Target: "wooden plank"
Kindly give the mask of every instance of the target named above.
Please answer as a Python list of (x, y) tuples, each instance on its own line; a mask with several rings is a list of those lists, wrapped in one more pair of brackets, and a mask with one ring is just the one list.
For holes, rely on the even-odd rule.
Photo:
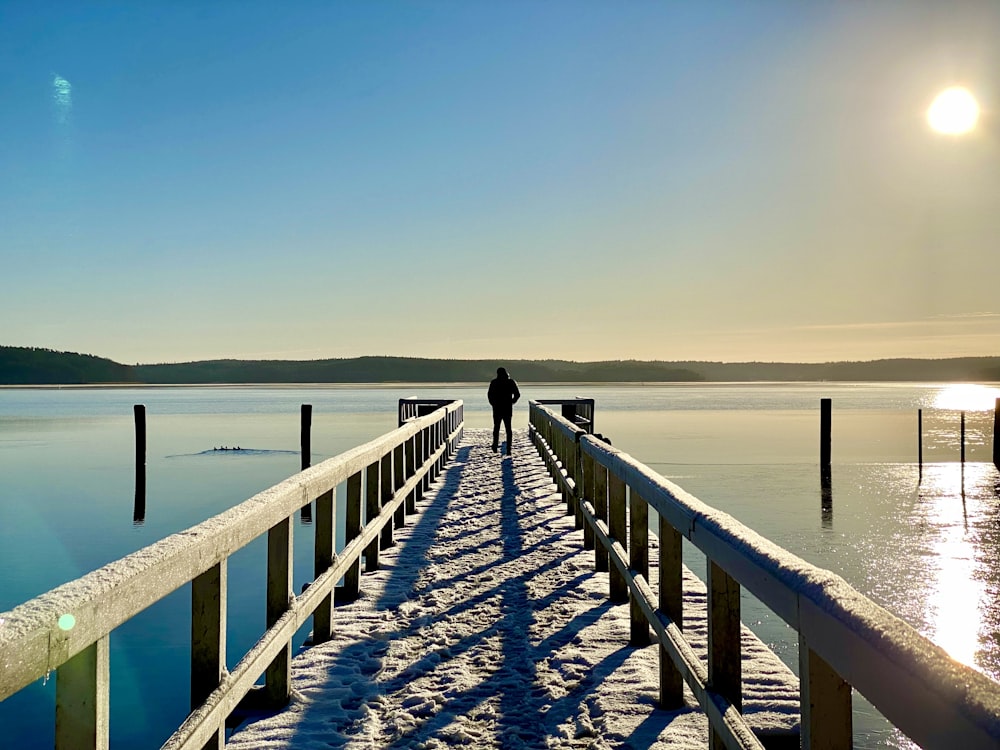
[[(380, 460), (380, 503), (383, 509), (391, 499), (394, 491), (393, 480), (393, 458), (392, 453), (388, 453)], [(394, 545), (393, 528), (393, 522), (388, 522), (383, 527), (380, 542), (381, 549), (387, 549)]]
[[(611, 538), (627, 550), (629, 544), (626, 521), (626, 486), (622, 479), (613, 474), (608, 474), (608, 522)], [(610, 598), (613, 602), (624, 602), (628, 600), (628, 590), (624, 578), (617, 568), (612, 567), (609, 574)]]
[[(631, 568), (648, 581), (649, 569), (648, 507), (644, 499), (637, 492), (629, 491), (629, 563)], [(630, 644), (635, 647), (642, 647), (650, 644), (649, 625), (634, 593), (630, 598)]]
[[(594, 476), (593, 493), (589, 498), (595, 510), (595, 516), (606, 524), (608, 523), (608, 472), (606, 468), (598, 463), (594, 463)], [(595, 570), (600, 572), (609, 571), (609, 563), (607, 551), (603, 545), (595, 545)]]
[(803, 750), (849, 750), (853, 747), (852, 692), (851, 686), (819, 656), (810, 647), (806, 640), (800, 636), (799, 645), (802, 745)]
[[(347, 479), (345, 530), (345, 540), (348, 544), (359, 535), (361, 528), (361, 509), (362, 475), (360, 472)], [(346, 598), (351, 599), (356, 598), (360, 589), (360, 558), (356, 561), (352, 562), (344, 577), (343, 592)]]
[[(380, 486), (380, 462), (375, 462), (368, 466), (365, 477), (365, 504), (366, 508), (365, 519), (366, 525), (379, 515), (381, 505)], [(379, 542), (376, 538), (369, 544), (365, 552), (365, 571), (373, 571), (379, 569)]]
[[(742, 707), (741, 641), (740, 621), (740, 589), (735, 580), (713, 561), (709, 559), (707, 580), (708, 594), (708, 658), (709, 686), (738, 710)], [(725, 746), (721, 737), (714, 730), (710, 735), (710, 750), (720, 750)]]
[[(595, 459), (588, 454), (583, 457), (583, 491), (578, 500), (579, 503), (586, 501), (592, 502), (595, 492)], [(590, 550), (595, 548), (594, 534), (593, 529), (590, 524), (583, 523), (584, 541), (583, 546), (585, 550)]]
[[(317, 578), (331, 566), (335, 557), (336, 507), (334, 490), (330, 490), (317, 497), (316, 506), (314, 553), (314, 578)], [(334, 605), (332, 593), (323, 600), (314, 613), (312, 639), (314, 644), (325, 642), (331, 638)]]
[(109, 638), (105, 636), (61, 665), (56, 672), (55, 750), (106, 750), (109, 746), (109, 697), (110, 681)]
[[(417, 438), (414, 436), (407, 441), (405, 445), (406, 459), (406, 469), (405, 476), (408, 479), (416, 474), (416, 458), (418, 454), (416, 443)], [(406, 514), (412, 514), (416, 513), (416, 508), (417, 496), (419, 489), (415, 488), (405, 503), (405, 510)]]
[[(658, 516), (659, 559), (658, 572), (659, 608), (679, 629), (683, 629), (683, 590), (682, 586), (683, 570), (681, 534), (662, 516)], [(683, 691), (682, 676), (661, 646), (660, 655), (660, 692), (659, 699), (661, 708), (674, 709), (683, 706)]]
[[(266, 626), (271, 629), (286, 612), (293, 598), (293, 538), (291, 520), (286, 518), (271, 529), (268, 533), (266, 600)], [(291, 683), (291, 640), (284, 647), (267, 668), (265, 674), (265, 701), (269, 707), (278, 708), (287, 704), (290, 697)]]
[(219, 685), (226, 669), (226, 616), (227, 594), (227, 563), (220, 563), (192, 580), (191, 588), (192, 606), (191, 631), (191, 645), (190, 706), (192, 711), (203, 702)]
[[(406, 480), (406, 471), (405, 444), (399, 444), (393, 451), (393, 465), (394, 477), (393, 486), (394, 492), (399, 490), (404, 484)], [(405, 505), (400, 505), (394, 517), (394, 528), (402, 528), (405, 524)]]

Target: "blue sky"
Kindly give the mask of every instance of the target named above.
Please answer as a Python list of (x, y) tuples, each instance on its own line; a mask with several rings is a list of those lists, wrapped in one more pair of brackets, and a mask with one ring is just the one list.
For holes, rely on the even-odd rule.
[[(305, 359), (380, 354), (440, 357), (808, 361), (1000, 353), (997, 246), (1000, 220), (1000, 2), (542, 2), (0, 2), (0, 343), (90, 352), (128, 363), (229, 357)], [(931, 133), (923, 114), (938, 91), (955, 83), (969, 87), (984, 108), (978, 129), (960, 138)]]

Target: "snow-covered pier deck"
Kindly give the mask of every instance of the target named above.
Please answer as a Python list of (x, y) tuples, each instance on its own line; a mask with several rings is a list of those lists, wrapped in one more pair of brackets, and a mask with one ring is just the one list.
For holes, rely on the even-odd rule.
[[(594, 571), (594, 561), (526, 432), (515, 433), (513, 456), (492, 453), (487, 430), (467, 430), (453, 460), (397, 535), (397, 544), (382, 556), (379, 571), (363, 574), (359, 599), (336, 607), (331, 641), (305, 650), (292, 661), (292, 701), (286, 710), (240, 728), (227, 748), (434, 747), (457, 745), (505, 748), (666, 747), (704, 748), (708, 740), (708, 722), (690, 693), (682, 709), (668, 711), (658, 708), (658, 646), (630, 647), (629, 607), (608, 601), (608, 573)], [(744, 628), (744, 714), (753, 729), (798, 748), (799, 682), (771, 651)], [(686, 634), (705, 655), (705, 588), (697, 578), (685, 578)]]

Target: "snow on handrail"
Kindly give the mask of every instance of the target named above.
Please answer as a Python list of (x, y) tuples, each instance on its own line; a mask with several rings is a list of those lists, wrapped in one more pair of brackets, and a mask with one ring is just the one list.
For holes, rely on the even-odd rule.
[[(972, 668), (959, 664), (915, 629), (850, 586), (838, 575), (809, 563), (768, 540), (735, 519), (701, 501), (629, 455), (590, 435), (580, 435), (558, 414), (542, 405), (532, 404), (532, 431), (543, 441), (549, 467), (583, 465), (585, 479), (567, 502), (588, 507), (587, 525), (599, 530), (598, 540), (607, 547), (626, 548), (625, 534), (617, 538), (608, 529), (608, 478), (597, 483), (595, 466), (618, 480), (707, 556), (710, 572), (744, 586), (799, 633), (803, 747), (808, 747), (809, 737), (833, 732), (850, 734), (850, 686), (855, 687), (897, 727), (924, 748), (995, 748), (1000, 740), (1000, 685)], [(575, 440), (549, 441), (556, 434), (575, 436)], [(628, 567), (621, 553), (616, 565)]]
[[(111, 631), (183, 585), (193, 582), (193, 626), (203, 628), (206, 642), (192, 643), (192, 675), (202, 674), (208, 685), (199, 691), (192, 684), (192, 706), (224, 703), (233, 706), (233, 696), (220, 697), (233, 683), (225, 675), (225, 569), (229, 556), (260, 536), (268, 534), (268, 630), (259, 643), (274, 641), (275, 632), (281, 633), (282, 651), (290, 652), (290, 618), (300, 623), (322, 610), (339, 578), (359, 567), (361, 554), (368, 555), (379, 534), (391, 527), (396, 509), (405, 502), (407, 513), (453, 452), (464, 426), (463, 401), (455, 400), (390, 432), (303, 471), (200, 524), (170, 536), (0, 614), (0, 702), (32, 682), (57, 669), (56, 747), (107, 747), (109, 676), (107, 643)], [(367, 471), (371, 511), (365, 528), (348, 529), (348, 546), (338, 557), (331, 548), (327, 569), (300, 598), (290, 590), (290, 521), (305, 504), (317, 501), (317, 550), (323, 535), (333, 539), (333, 513), (319, 514), (320, 504), (331, 504), (337, 484), (348, 482), (348, 517), (354, 512), (360, 526), (361, 477)], [(198, 728), (198, 738), (221, 734), (226, 716), (218, 724)], [(287, 684), (278, 686), (277, 700), (287, 700)], [(177, 747), (195, 746), (190, 737), (175, 741)], [(271, 666), (268, 670), (268, 691), (274, 694)], [(263, 667), (245, 684), (252, 687)]]

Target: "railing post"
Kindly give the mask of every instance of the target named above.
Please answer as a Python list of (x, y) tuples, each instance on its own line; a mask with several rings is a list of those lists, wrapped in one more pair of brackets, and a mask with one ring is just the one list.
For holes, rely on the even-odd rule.
[(575, 486), (574, 513), (575, 517), (574, 521), (575, 529), (584, 529), (584, 548), (587, 549), (587, 531), (580, 505), (585, 493), (585, 484), (583, 455), (580, 441), (581, 433), (574, 433), (574, 443), (571, 454), (572, 470)]
[[(362, 473), (358, 472), (348, 477), (347, 486), (345, 526), (345, 543), (349, 543), (360, 534), (361, 526), (361, 511)], [(353, 562), (344, 574), (343, 587), (343, 593), (347, 598), (352, 599), (358, 596), (360, 588), (360, 558)]]
[[(416, 474), (416, 466), (415, 462), (418, 452), (416, 447), (417, 435), (415, 435), (406, 441), (406, 469), (405, 474), (407, 481)], [(416, 512), (416, 504), (419, 493), (419, 487), (416, 487), (407, 497), (404, 504), (405, 508), (407, 514), (412, 514)]]
[[(662, 515), (658, 515), (659, 561), (658, 579), (659, 585), (659, 610), (673, 622), (679, 630), (683, 630), (683, 584), (682, 545), (681, 534)], [(684, 706), (683, 687), (683, 676), (661, 644), (659, 648), (660, 678), (660, 707), (668, 710)], [(645, 502), (640, 496), (640, 501)]]
[[(393, 489), (393, 496), (405, 484), (406, 474), (405, 454), (407, 450), (406, 443), (401, 443), (393, 449), (393, 470), (394, 474)], [(402, 528), (405, 524), (405, 517), (407, 500), (400, 504), (395, 514), (394, 523), (394, 528)]]
[(109, 746), (109, 699), (110, 675), (109, 636), (103, 636), (94, 643), (58, 667), (56, 673), (55, 748), (59, 750), (107, 750)]
[[(380, 459), (380, 512), (393, 498), (392, 452), (388, 452)], [(382, 549), (387, 549), (394, 545), (393, 534), (393, 518), (386, 521), (381, 532), (380, 545)]]
[[(312, 404), (302, 404), (300, 407), (300, 462), (301, 470), (303, 471), (311, 466), (311, 440), (312, 408)], [(300, 513), (301, 521), (305, 524), (311, 523), (313, 519), (312, 512), (312, 504), (308, 503), (301, 508)]]
[(804, 637), (799, 636), (801, 747), (805, 750), (850, 750), (853, 745), (852, 704), (852, 687), (818, 655), (810, 648)]
[[(568, 438), (561, 432), (557, 432), (555, 438), (559, 446), (559, 452), (558, 452), (561, 468), (557, 467), (557, 471), (565, 470), (567, 478), (572, 478), (573, 474), (573, 469), (572, 462), (570, 457), (575, 454), (570, 450), (572, 446)], [(563, 492), (563, 500), (566, 506), (565, 515), (574, 515), (575, 511), (573, 501), (573, 497), (568, 488), (564, 485)]]
[[(648, 504), (635, 490), (629, 488), (629, 564), (631, 569), (648, 581), (649, 577), (648, 530)], [(650, 641), (648, 622), (638, 602), (639, 598), (633, 595), (630, 601), (630, 645), (640, 647), (648, 645)]]
[[(609, 529), (613, 540), (618, 541), (627, 552), (630, 546), (628, 537), (626, 503), (626, 489), (624, 480), (609, 471), (608, 487), (609, 509)], [(610, 597), (612, 601), (621, 602), (628, 602), (629, 592), (626, 580), (616, 566), (611, 566), (610, 575)]]
[[(429, 445), (428, 428), (423, 428), (417, 434), (417, 468), (423, 468), (426, 464), (429, 453), (428, 450)], [(417, 498), (417, 502), (422, 501), (423, 493), (429, 487), (430, 479), (430, 472), (428, 469), (422, 476), (418, 486), (420, 493)]]
[[(335, 553), (335, 517), (336, 513), (335, 492), (331, 489), (319, 496), (316, 501), (315, 535), (314, 548), (314, 577), (318, 577), (332, 566)], [(325, 597), (315, 611), (313, 617), (313, 643), (316, 644), (328, 641), (332, 635), (333, 597), (332, 593)]]
[[(270, 630), (287, 611), (293, 596), (293, 539), (291, 519), (287, 518), (268, 530), (267, 545), (266, 627)], [(291, 642), (289, 641), (268, 667), (265, 673), (265, 700), (270, 707), (282, 707), (288, 703), (290, 696), (291, 675), (290, 671), (291, 653)]]
[(1000, 398), (996, 398), (995, 403), (992, 445), (992, 456), (994, 465), (1000, 468), (1000, 439)]
[[(379, 476), (380, 468), (379, 462), (377, 461), (367, 467), (365, 479), (366, 513), (365, 517), (366, 523), (370, 523), (380, 515), (380, 480)], [(373, 571), (379, 569), (379, 539), (375, 538), (367, 547), (365, 553), (365, 571)]]
[[(199, 707), (220, 684), (226, 669), (226, 617), (227, 595), (227, 562), (222, 561), (192, 580), (191, 659), (190, 706), (192, 711)], [(225, 745), (225, 728), (223, 722), (217, 729), (215, 736), (204, 746), (205, 750), (219, 750)]]
[[(589, 453), (582, 453), (583, 473), (583, 487), (578, 487), (578, 502), (585, 500), (593, 501), (595, 491), (595, 462), (593, 458)], [(595, 548), (595, 534), (589, 523), (583, 522), (581, 513), (581, 523), (583, 523), (584, 539), (584, 550), (590, 550)]]
[[(592, 503), (595, 509), (595, 516), (608, 526), (608, 469), (595, 460), (594, 473), (594, 490), (592, 498)], [(609, 571), (609, 555), (603, 544), (595, 541), (595, 571)]]
[[(742, 708), (741, 645), (740, 592), (739, 584), (712, 560), (708, 560), (708, 677), (709, 687), (728, 701), (740, 712)], [(710, 730), (710, 750), (722, 750), (725, 746), (718, 734)]]

